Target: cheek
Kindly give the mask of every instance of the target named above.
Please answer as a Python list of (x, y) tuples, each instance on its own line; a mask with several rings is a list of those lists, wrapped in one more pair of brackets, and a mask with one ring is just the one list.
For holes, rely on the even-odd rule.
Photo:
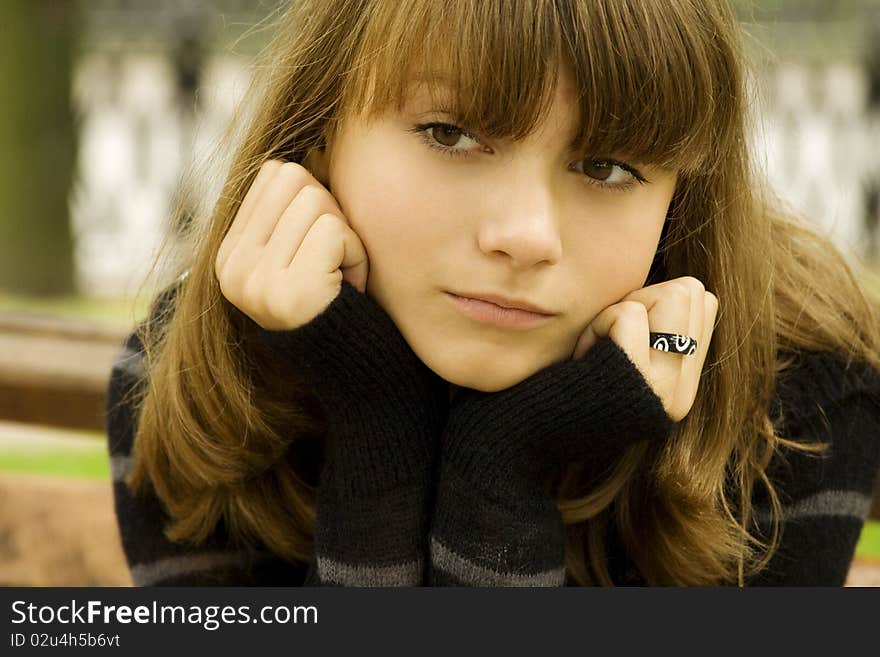
[(389, 279), (393, 268), (398, 272), (404, 270), (416, 275), (431, 267), (429, 254), (439, 254), (461, 239), (463, 223), (472, 211), (473, 201), (459, 181), (457, 185), (436, 176), (419, 159), (399, 148), (394, 158), (376, 157), (368, 164), (364, 154), (356, 161), (365, 166), (353, 167), (341, 163), (334, 189), (352, 228), (363, 242), (370, 260), (370, 271)]
[[(430, 202), (431, 196), (422, 193), (423, 185), (404, 161), (389, 162), (384, 158), (361, 156), (356, 161), (350, 158), (343, 160), (335, 172), (334, 193), (352, 228), (361, 239), (371, 259), (371, 268), (379, 265), (388, 258), (399, 260), (409, 254), (416, 255), (423, 249), (420, 245), (431, 225), (432, 208)], [(359, 166), (350, 166), (357, 161)]]
[(615, 302), (644, 285), (655, 255), (666, 214), (668, 203), (664, 205), (661, 199), (647, 199), (642, 197), (592, 215), (584, 225), (581, 235), (577, 239), (577, 252), (573, 258), (580, 282), (595, 295), (594, 299), (605, 307)]

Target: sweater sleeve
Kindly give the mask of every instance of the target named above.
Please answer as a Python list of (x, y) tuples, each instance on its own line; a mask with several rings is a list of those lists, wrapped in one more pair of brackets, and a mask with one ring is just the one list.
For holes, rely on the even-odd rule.
[(209, 539), (197, 547), (170, 541), (163, 532), (171, 519), (151, 485), (142, 495), (134, 495), (124, 482), (129, 472), (137, 418), (137, 412), (132, 396), (144, 383), (144, 362), (143, 347), (136, 334), (132, 333), (127, 338), (116, 358), (112, 369), (107, 392), (106, 423), (115, 512), (123, 551), (129, 568), (132, 583), (137, 586), (301, 586), (306, 574), (306, 565), (285, 560), (268, 552), (237, 549), (231, 545), (222, 525), (217, 527)]
[(634, 364), (610, 338), (601, 339), (583, 358), (553, 364), (510, 388), (490, 394), (464, 389), (453, 401), (443, 439), (437, 495), (430, 535), (430, 584), (442, 586), (564, 586), (564, 528), (559, 512), (545, 485), (550, 475), (567, 462), (615, 455), (639, 440), (661, 441), (677, 426)]
[[(779, 545), (767, 567), (745, 583), (750, 586), (842, 586), (845, 582), (864, 523), (869, 513), (880, 467), (880, 374), (859, 364), (848, 369), (828, 353), (814, 353), (806, 357), (798, 368), (778, 386), (776, 400), (777, 433), (804, 442), (828, 442), (831, 446), (828, 455), (814, 455), (790, 449), (776, 455), (767, 471), (782, 503), (781, 534)], [(763, 487), (759, 487), (753, 499), (755, 530), (767, 541), (771, 535), (771, 505)]]
[(259, 331), (259, 335), (273, 350), (290, 363), (314, 391), (328, 419), (333, 443), (332, 456), (323, 471), (316, 502), (315, 560), (308, 573), (305, 585), (358, 586), (416, 586), (424, 584), (427, 558), (428, 496), (448, 392), (445, 382), (419, 360), (385, 311), (374, 301), (343, 280), (341, 292), (328, 308), (310, 323), (291, 331)]
[[(114, 488), (121, 538), (135, 583), (204, 584), (206, 579), (221, 584), (367, 586), (419, 585), (423, 582), (427, 548), (427, 493), (432, 465), (431, 456), (441, 426), (442, 381), (426, 368), (411, 351), (387, 314), (374, 302), (345, 281), (337, 298), (309, 324), (290, 331), (267, 331), (256, 326), (255, 335), (286, 361), (312, 387), (329, 420), (333, 452), (321, 475), (316, 504), (315, 554), (310, 564), (290, 564), (270, 554), (242, 554), (230, 547), (221, 526), (211, 540), (198, 550), (185, 549), (166, 540), (161, 530), (167, 519), (155, 495), (134, 499), (121, 481)], [(108, 417), (112, 463), (121, 474), (127, 464), (135, 418), (129, 405), (115, 403)], [(110, 402), (118, 402), (126, 381), (137, 380), (142, 363), (139, 350), (130, 348), (118, 360), (110, 386)]]

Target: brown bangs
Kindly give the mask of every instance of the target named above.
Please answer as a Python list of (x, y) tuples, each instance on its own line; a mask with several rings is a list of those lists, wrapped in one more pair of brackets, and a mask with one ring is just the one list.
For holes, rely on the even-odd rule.
[[(521, 139), (533, 131), (553, 100), (560, 62), (569, 69), (579, 94), (580, 124), (573, 143), (579, 153), (599, 155), (623, 154), (637, 161), (692, 172), (724, 157), (742, 104), (737, 56), (714, 38), (719, 25), (732, 26), (735, 20), (727, 7), (702, 0), (529, 0), (510, 2), (412, 0), (404, 3), (366, 2), (365, 33), (355, 59), (360, 67), (350, 71), (342, 106), (363, 109), (373, 118), (392, 106), (400, 110), (416, 78), (426, 83), (437, 104), (455, 115), (467, 129), (494, 138)], [(435, 93), (444, 86), (452, 93), (448, 96)]]

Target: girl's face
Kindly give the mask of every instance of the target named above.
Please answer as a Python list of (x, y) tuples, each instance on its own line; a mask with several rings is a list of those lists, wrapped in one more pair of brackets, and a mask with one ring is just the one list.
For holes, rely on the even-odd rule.
[[(325, 180), (366, 249), (370, 265), (367, 292), (388, 312), (415, 353), (432, 371), (453, 384), (489, 392), (507, 388), (552, 363), (569, 358), (581, 333), (599, 312), (645, 284), (676, 183), (676, 173), (634, 162), (621, 153), (577, 154), (568, 147), (578, 125), (576, 94), (569, 75), (563, 70), (551, 108), (534, 133), (519, 142), (486, 139), (455, 123), (457, 119), (433, 106), (425, 85), (415, 84), (402, 112), (393, 109), (372, 123), (356, 117), (343, 121), (320, 157)], [(480, 321), (465, 312), (451, 295), (493, 295), (528, 302), (552, 314), (528, 327), (501, 326)]]

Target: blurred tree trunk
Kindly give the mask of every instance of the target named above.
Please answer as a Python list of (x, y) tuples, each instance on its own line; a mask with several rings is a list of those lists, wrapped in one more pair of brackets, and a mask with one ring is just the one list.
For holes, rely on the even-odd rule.
[(71, 69), (77, 2), (73, 0), (3, 0), (0, 10), (0, 77), (3, 97), (0, 103), (0, 290), (36, 295), (64, 294), (74, 290), (73, 248), (68, 207), (68, 196), (74, 164), (76, 146), (71, 104)]

